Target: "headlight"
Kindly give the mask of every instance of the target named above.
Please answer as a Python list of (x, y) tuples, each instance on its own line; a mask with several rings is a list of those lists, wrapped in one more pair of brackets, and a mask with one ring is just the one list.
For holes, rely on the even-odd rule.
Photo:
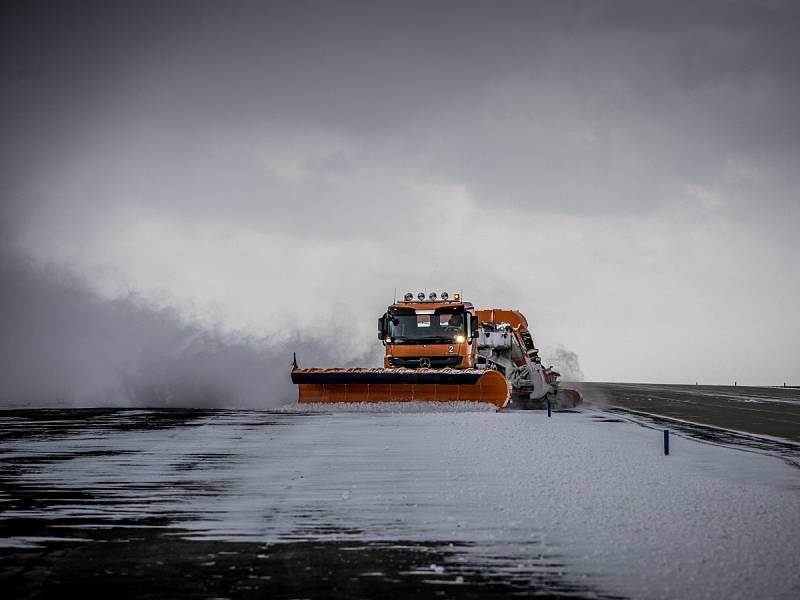
[(413, 294), (410, 292), (409, 292), (405, 294), (404, 297), (405, 302), (409, 302), (413, 300)]
[(455, 337), (455, 341), (458, 343), (462, 343), (466, 340), (465, 339), (464, 335), (460, 335), (460, 334)]
[(435, 301), (437, 297), (437, 296), (436, 292), (430, 292), (429, 296), (429, 300), (431, 301)]
[(425, 297), (425, 296), (424, 292), (419, 292), (417, 296), (418, 300), (423, 301), (424, 301)]
[(447, 292), (442, 292), (441, 295), (441, 299), (446, 301), (448, 299), (449, 295)]

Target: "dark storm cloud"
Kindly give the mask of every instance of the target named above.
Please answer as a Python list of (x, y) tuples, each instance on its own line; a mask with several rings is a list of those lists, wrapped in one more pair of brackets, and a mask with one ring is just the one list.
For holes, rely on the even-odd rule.
[[(218, 157), (213, 150), (225, 129), (258, 131), (265, 123), (341, 134), (349, 139), (353, 157), (334, 149), (344, 164), (372, 169), (374, 160), (393, 165), (402, 175), (447, 177), (465, 183), (479, 204), (509, 203), (522, 208), (553, 207), (574, 211), (652, 210), (677, 201), (687, 181), (721, 187), (733, 197), (728, 208), (735, 213), (750, 209), (755, 195), (724, 180), (733, 160), (746, 163), (750, 171), (770, 167), (770, 193), (756, 200), (792, 208), (800, 135), (796, 106), (800, 105), (799, 7), (791, 3), (642, 3), (638, 2), (464, 3), (231, 3), (150, 3), (18, 4), (6, 9), (3, 49), (5, 168), (41, 175), (43, 163), (58, 169), (79, 151), (98, 160), (98, 172), (136, 162), (158, 189), (165, 178), (187, 180), (185, 171), (206, 174), (230, 193), (203, 182), (210, 193), (162, 194), (147, 188), (139, 201), (166, 208), (207, 203), (218, 208), (235, 195), (244, 219), (292, 225), (293, 213), (281, 214), (277, 197), (293, 197), (320, 210), (322, 223), (337, 219), (325, 206), (366, 203), (350, 190), (324, 183), (331, 200), (318, 193), (319, 174), (311, 169), (290, 186), (261, 172), (250, 156)], [(265, 130), (256, 143), (283, 143)], [(158, 172), (169, 164), (171, 176)]]
[[(219, 302), (227, 313), (239, 316), (251, 301), (272, 321), (294, 308), (311, 323), (319, 322), (319, 295), (348, 298), (353, 279), (378, 291), (400, 285), (466, 282), (487, 302), (520, 302), (584, 341), (578, 351), (587, 377), (606, 377), (607, 355), (617, 353), (629, 377), (683, 377), (684, 361), (674, 349), (695, 339), (697, 370), (728, 378), (725, 363), (706, 356), (731, 340), (771, 348), (754, 373), (773, 366), (775, 377), (789, 369), (796, 323), (791, 307), (799, 289), (784, 273), (798, 247), (800, 168), (800, 6), (792, 2), (369, 2), (357, 3), (171, 2), (6, 2), (0, 9), (0, 230), (4, 250), (64, 266), (92, 280), (112, 271), (127, 285)], [(672, 351), (652, 354), (645, 367), (640, 349), (670, 334)], [(276, 286), (298, 290), (298, 301), (281, 303)], [(362, 313), (373, 305), (353, 299), (351, 309)], [(562, 291), (564, 300), (551, 300), (550, 290)]]

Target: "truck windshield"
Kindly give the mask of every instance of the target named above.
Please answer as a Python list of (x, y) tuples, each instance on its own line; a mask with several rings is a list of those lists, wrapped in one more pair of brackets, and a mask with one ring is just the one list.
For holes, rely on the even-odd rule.
[(394, 342), (420, 343), (425, 342), (453, 343), (458, 335), (465, 336), (465, 327), (464, 314), (432, 314), (392, 315), (388, 320), (388, 336)]

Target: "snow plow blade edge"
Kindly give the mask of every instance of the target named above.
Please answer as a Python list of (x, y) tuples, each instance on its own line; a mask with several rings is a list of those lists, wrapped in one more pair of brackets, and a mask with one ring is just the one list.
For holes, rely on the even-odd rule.
[(443, 402), (484, 402), (502, 408), (508, 403), (509, 391), (505, 377), (496, 371), (472, 369), (394, 369), (293, 369), (291, 373), (292, 382), (298, 385), (299, 393), (298, 403), (314, 403), (407, 402), (420, 401)]

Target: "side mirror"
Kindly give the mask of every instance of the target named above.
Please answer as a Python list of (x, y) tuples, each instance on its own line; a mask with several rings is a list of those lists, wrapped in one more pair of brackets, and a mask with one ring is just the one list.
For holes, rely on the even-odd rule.
[(478, 338), (479, 334), (479, 328), (480, 326), (478, 317), (474, 315), (471, 315), (470, 318), (471, 332), (470, 330), (471, 338)]
[(385, 316), (378, 318), (378, 340), (385, 340), (386, 324), (386, 320)]

